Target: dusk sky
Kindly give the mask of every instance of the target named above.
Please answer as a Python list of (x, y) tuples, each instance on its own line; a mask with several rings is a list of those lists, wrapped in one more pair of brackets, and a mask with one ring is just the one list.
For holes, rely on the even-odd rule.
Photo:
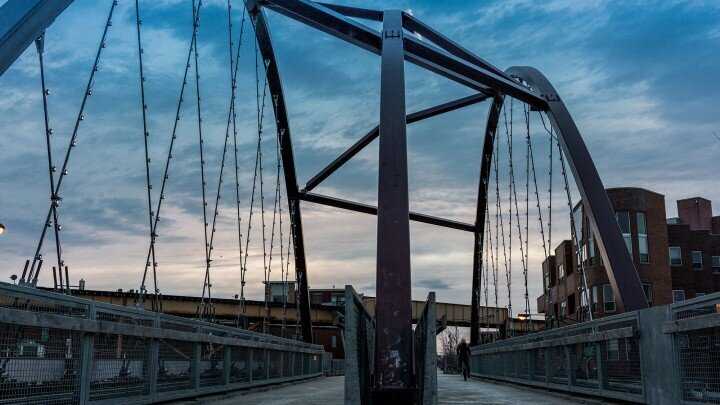
[[(720, 1), (651, 1), (613, 2), (596, 0), (404, 1), (347, 1), (342, 4), (383, 9), (404, 9), (502, 69), (518, 65), (536, 66), (553, 82), (576, 121), (606, 187), (639, 186), (664, 194), (668, 216), (676, 216), (675, 199), (702, 196), (715, 203), (715, 215), (720, 214), (720, 113), (717, 102), (720, 91)], [(149, 238), (133, 0), (120, 0), (95, 82), (61, 194), (62, 246), (73, 284), (82, 277), (90, 289), (138, 289)], [(379, 122), (379, 57), (277, 14), (267, 12), (286, 97), (300, 185)], [(0, 238), (0, 279), (7, 282), (32, 255), (48, 208), (49, 191), (38, 61), (34, 45), (0, 79), (0, 221), (8, 228)], [(488, 102), (408, 126), (410, 210), (473, 223), (483, 138)], [(204, 259), (194, 79), (189, 80), (157, 238), (159, 288), (163, 293), (201, 295)], [(157, 198), (192, 28), (190, 0), (141, 1), (154, 202)], [(46, 32), (46, 67), (55, 165), (61, 165), (111, 0), (76, 0)], [(305, 203), (302, 207), (310, 288), (352, 285), (361, 292), (374, 295), (376, 218)], [(207, 165), (208, 215), (212, 215), (230, 94), (225, 0), (204, 1), (199, 38), (203, 126)], [(436, 291), (438, 301), (469, 303), (472, 262), (472, 234), (413, 222), (411, 226), (413, 298), (424, 299), (428, 291)], [(247, 222), (256, 140), (253, 28), (246, 20), (238, 81), (238, 101), (241, 215)], [(234, 195), (234, 171), (231, 154), (224, 178), (212, 273), (215, 296), (231, 297), (240, 290)], [(377, 141), (320, 186), (316, 192), (371, 204), (377, 200)], [(471, 94), (470, 90), (408, 63), (406, 67), (407, 112)], [(269, 238), (276, 167), (272, 110), (268, 107), (264, 136), (266, 221)], [(249, 298), (261, 298), (263, 274), (259, 211), (255, 209), (247, 274)], [(569, 235), (567, 205), (557, 164), (553, 204), (553, 245)], [(547, 206), (547, 137), (533, 115), (532, 129), (544, 210)], [(541, 290), (542, 247), (537, 239), (530, 242), (529, 285), (532, 307)], [(47, 258), (40, 284), (52, 284), (53, 239), (50, 233), (43, 254)], [(522, 271), (517, 250), (513, 265), (513, 300), (522, 303)], [(524, 203), (524, 140), (518, 139), (516, 155)], [(236, 42), (243, 10), (242, 2), (234, 0), (233, 17)], [(270, 279), (281, 278), (276, 261)], [(535, 232), (535, 210), (531, 211), (531, 232)], [(515, 102), (515, 112), (519, 117), (523, 107)]]

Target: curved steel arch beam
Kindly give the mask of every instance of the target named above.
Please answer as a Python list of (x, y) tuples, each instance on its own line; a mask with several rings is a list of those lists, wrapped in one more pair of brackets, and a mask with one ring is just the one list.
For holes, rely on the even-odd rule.
[(280, 149), (285, 181), (286, 191), (288, 202), (294, 252), (296, 277), (298, 285), (298, 297), (302, 332), (304, 341), (311, 343), (313, 340), (307, 274), (299, 193), (288, 117), (280, 75), (266, 18), (260, 6), (256, 0), (249, 0), (244, 3), (253, 23), (257, 43), (262, 57), (272, 101), (276, 123), (277, 136), (280, 142)]
[[(567, 108), (548, 79), (537, 69), (530, 67), (511, 67), (505, 73), (525, 81), (548, 103), (546, 112), (557, 135), (578, 187), (589, 221), (591, 229), (597, 237), (598, 246), (614, 293), (620, 309), (627, 311), (647, 308), (647, 302), (638, 273), (625, 244), (611, 204), (593, 161), (578, 129)], [(491, 162), (499, 113), (502, 106), (502, 98), (496, 97), (491, 108), (487, 123), (481, 169), (476, 226), (478, 230), (475, 236), (471, 320), (471, 339), (475, 344), (479, 344), (479, 282), (482, 269), (482, 254), (485, 220), (485, 208), (487, 200), (487, 185), (489, 181), (489, 162)]]
[(487, 194), (495, 140), (497, 131), (497, 127), (504, 100), (503, 96), (495, 96), (489, 110), (485, 133), (481, 163), (474, 238), (471, 307), (471, 346), (480, 344), (479, 333), (480, 321), (479, 317), (481, 297), (480, 298), (481, 279), (483, 268), (482, 254), (484, 246), (485, 224), (485, 216), (487, 205)]
[(558, 136), (561, 146), (569, 164), (582, 198), (584, 208), (589, 219), (591, 229), (597, 237), (598, 244), (607, 274), (619, 304), (625, 311), (629, 311), (647, 308), (647, 302), (637, 270), (626, 246), (616, 219), (614, 210), (589, 152), (575, 123), (565, 105), (547, 78), (537, 69), (530, 67), (511, 67), (507, 71), (510, 75), (518, 77), (526, 82), (547, 100), (548, 107), (547, 111), (550, 121)]

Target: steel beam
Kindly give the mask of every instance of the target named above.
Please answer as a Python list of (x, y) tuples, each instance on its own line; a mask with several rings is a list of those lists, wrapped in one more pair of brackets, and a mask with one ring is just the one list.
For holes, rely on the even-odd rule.
[(268, 26), (263, 12), (256, 0), (250, 0), (245, 2), (248, 13), (251, 17), (255, 31), (257, 43), (265, 65), (267, 81), (271, 96), (276, 122), (277, 136), (280, 143), (280, 149), (290, 216), (296, 276), (298, 288), (298, 300), (303, 340), (309, 343), (313, 341), (307, 271), (304, 246), (302, 221), (298, 186), (289, 123), (281, 80)]
[(479, 331), (480, 323), (479, 319), (481, 278), (483, 269), (482, 255), (484, 246), (485, 226), (485, 216), (487, 205), (487, 195), (495, 140), (498, 121), (503, 104), (503, 98), (497, 95), (494, 99), (489, 111), (484, 139), (478, 193), (474, 239), (471, 306), (471, 345), (474, 346), (480, 343), (480, 336)]
[[(506, 94), (528, 103), (538, 109), (545, 110), (546, 101), (530, 90), (504, 75), (496, 73), (497, 68), (490, 71), (457, 57), (442, 49), (412, 36), (404, 36), (404, 58), (410, 62), (457, 82), (487, 94), (500, 93)], [(265, 0), (263, 5), (279, 13), (374, 53), (380, 54), (382, 39), (380, 33), (341, 14), (319, 4), (306, 0)]]
[[(376, 139), (379, 133), (379, 126), (376, 126), (365, 135), (318, 173), (307, 182), (303, 191), (310, 191), (316, 187), (324, 180), (332, 174), (374, 140)], [(481, 93), (454, 100), (409, 114), (405, 117), (408, 124), (413, 123), (481, 102), (490, 97), (485, 94)]]
[(374, 402), (385, 403), (414, 404), (413, 339), (412, 328), (410, 246), (405, 97), (405, 92), (402, 12), (398, 10), (384, 11), (382, 38), (379, 143), (379, 166), (377, 227), (376, 320)]
[[(377, 215), (378, 208), (371, 205), (327, 196), (314, 193), (301, 192), (300, 195), (301, 200), (315, 203), (351, 211), (373, 215)], [(471, 224), (465, 223), (413, 212), (409, 212), (409, 219), (413, 221), (469, 232), (475, 232), (475, 226)]]
[(34, 40), (38, 38), (67, 7), (71, 4), (73, 0), (8, 0), (0, 9), (0, 76), (4, 73)]
[(597, 170), (577, 127), (565, 105), (551, 84), (542, 73), (531, 67), (511, 67), (506, 73), (522, 78), (540, 93), (547, 101), (549, 118), (557, 134), (581, 195), (584, 207), (587, 211), (591, 230), (597, 237), (598, 245), (610, 283), (622, 309), (629, 311), (647, 308), (647, 302), (638, 273), (623, 239), (615, 214)]
[(319, 2), (315, 3), (325, 7), (326, 7), (345, 16), (358, 18), (376, 21), (381, 22), (383, 17), (383, 12), (379, 10), (361, 8), (329, 3)]

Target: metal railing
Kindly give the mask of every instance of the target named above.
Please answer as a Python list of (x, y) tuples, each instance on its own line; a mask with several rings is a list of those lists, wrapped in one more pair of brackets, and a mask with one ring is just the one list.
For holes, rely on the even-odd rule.
[(374, 368), (375, 322), (364, 306), (361, 299), (350, 285), (346, 285), (345, 290), (345, 325), (344, 332), (345, 362), (345, 404), (366, 405), (371, 404), (372, 398), (372, 375)]
[(171, 400), (308, 378), (322, 375), (322, 346), (184, 318), (88, 300), (41, 290), (0, 283), (0, 404), (18, 403), (31, 404), (140, 404)]
[(437, 328), (436, 321), (435, 292), (430, 292), (422, 313), (418, 320), (414, 333), (415, 374), (418, 391), (416, 404), (429, 405), (433, 405), (437, 403), (437, 363), (436, 332)]
[(488, 378), (570, 392), (640, 403), (656, 404), (697, 403), (720, 403), (720, 292), (681, 303), (621, 314), (596, 320), (478, 346), (472, 347), (472, 376)]

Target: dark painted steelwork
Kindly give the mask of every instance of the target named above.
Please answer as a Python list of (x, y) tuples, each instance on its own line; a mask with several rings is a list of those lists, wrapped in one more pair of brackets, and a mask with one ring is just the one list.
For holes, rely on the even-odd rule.
[(383, 18), (383, 12), (379, 10), (361, 8), (342, 5), (320, 2), (316, 2), (316, 4), (326, 7), (334, 11), (349, 17), (359, 18), (381, 22)]
[[(377, 215), (378, 210), (375, 206), (318, 194), (315, 193), (301, 192), (300, 197), (301, 200), (315, 203), (351, 211), (373, 215)], [(413, 212), (409, 212), (409, 219), (413, 221), (474, 233), (477, 230), (475, 225), (428, 215)]]
[(498, 122), (503, 104), (503, 97), (498, 96), (493, 99), (488, 115), (484, 140), (479, 183), (474, 240), (473, 265), (471, 300), (471, 345), (476, 345), (480, 343), (479, 334), (480, 321), (479, 317), (480, 305), (480, 284), (483, 268), (482, 254), (484, 246), (485, 226), (485, 215), (487, 207), (487, 195), (495, 141)]
[[(448, 52), (413, 36), (404, 36), (404, 58), (410, 62), (474, 89), (490, 94), (501, 92), (526, 102), (540, 109), (545, 109), (546, 103), (544, 99), (503, 75), (496, 73), (497, 69), (489, 71), (455, 56)], [(379, 55), (382, 47), (380, 33), (324, 6), (305, 0), (267, 0), (262, 4), (277, 12)]]
[(404, 64), (402, 14), (400, 10), (384, 11), (382, 36), (379, 145), (378, 211), (377, 221), (376, 325), (374, 398), (377, 403), (388, 403), (389, 398), (398, 403), (415, 403), (411, 391), (414, 387), (412, 318), (411, 309), (411, 279), (407, 155)]
[[(303, 191), (310, 191), (316, 187), (323, 181), (378, 137), (379, 133), (379, 126), (376, 126), (365, 135), (318, 173), (307, 182)], [(490, 97), (487, 94), (481, 93), (454, 100), (409, 114), (405, 117), (408, 124), (413, 123), (481, 102)]]
[(269, 90), (272, 96), (274, 113), (276, 121), (277, 135), (280, 141), (280, 145), (291, 226), (297, 283), (298, 287), (298, 302), (303, 339), (310, 344), (313, 340), (307, 272), (304, 245), (299, 193), (289, 123), (281, 80), (266, 19), (256, 0), (250, 0), (245, 3), (249, 15), (251, 16), (259, 49), (263, 58)]
[(589, 152), (567, 108), (553, 87), (544, 75), (532, 67), (511, 67), (506, 73), (520, 78), (526, 82), (547, 100), (548, 108), (547, 113), (560, 141), (564, 153), (570, 166), (584, 205), (587, 210), (591, 229), (595, 233), (605, 268), (616, 298), (625, 311), (629, 311), (647, 308), (647, 302), (639, 276), (621, 234), (613, 209)]
[(0, 75), (2, 75), (33, 41), (35, 41), (74, 0), (8, 0), (0, 9)]

